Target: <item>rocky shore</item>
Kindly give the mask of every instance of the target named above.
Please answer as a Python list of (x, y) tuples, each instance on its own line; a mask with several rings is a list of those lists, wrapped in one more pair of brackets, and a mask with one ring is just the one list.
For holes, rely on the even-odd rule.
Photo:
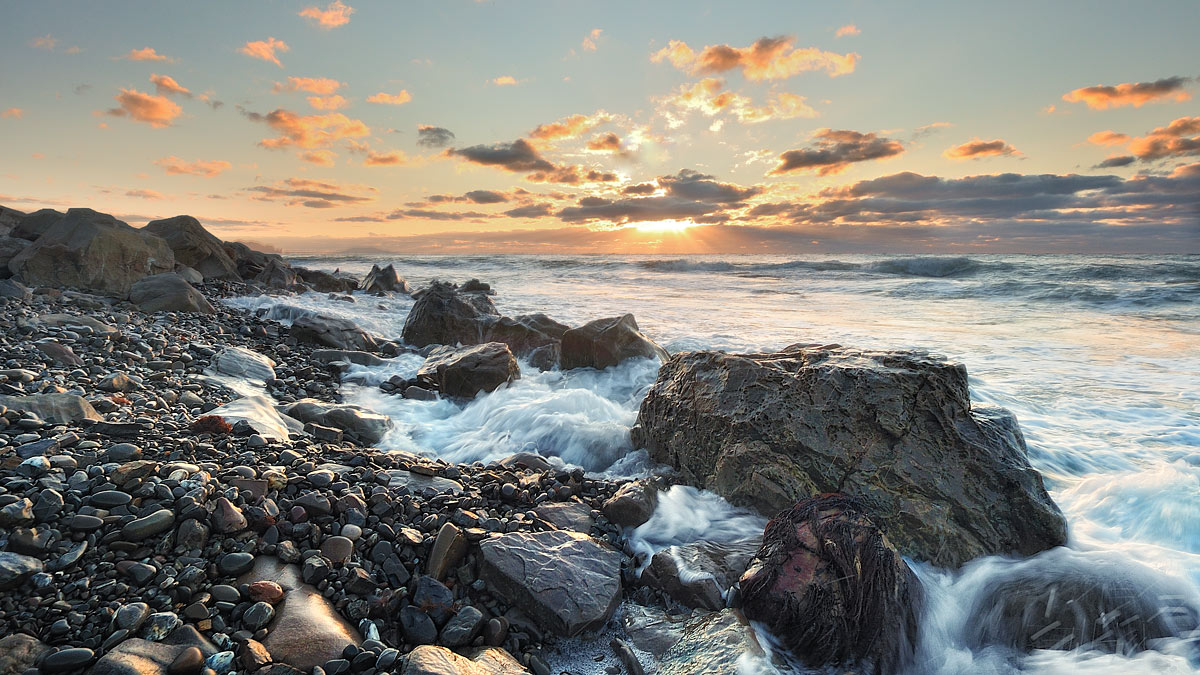
[[(604, 633), (606, 646), (592, 665), (607, 673), (751, 672), (790, 665), (901, 673), (913, 656), (924, 604), (922, 588), (901, 555), (953, 569), (984, 554), (1033, 555), (1065, 543), (1065, 521), (1025, 458), (1024, 442), (1011, 414), (970, 404), (964, 367), (918, 352), (862, 352), (833, 345), (794, 345), (774, 354), (666, 353), (627, 314), (570, 327), (542, 314), (503, 317), (484, 282), (435, 283), (414, 291), (391, 264), (363, 277), (295, 267), (282, 258), (215, 238), (184, 215), (137, 229), (88, 209), (26, 214), (1, 210), (0, 325), (0, 673), (246, 674), (548, 674), (561, 641)], [(349, 365), (379, 366), (401, 353), (427, 359), (413, 378), (393, 378), (379, 386), (389, 394), (415, 399), (448, 398), (460, 404), (518, 381), (522, 369), (606, 368), (633, 357), (665, 363), (641, 409), (632, 439), (668, 470), (654, 479), (607, 480), (530, 452), (488, 464), (464, 464), (374, 447), (393, 426), (385, 415), (344, 403), (338, 385)], [(696, 542), (635, 555), (628, 539), (637, 527), (655, 528), (656, 505), (673, 482), (709, 489), (774, 520), (736, 541)], [(411, 293), (416, 300), (401, 336), (376, 336), (343, 319), (294, 308), (257, 316), (222, 303), (232, 295), (319, 292), (353, 303), (368, 294)], [(1010, 644), (1033, 649), (1046, 627), (1028, 607), (1061, 613), (1061, 601), (1042, 579), (1029, 579), (975, 610)], [(1123, 625), (1119, 649), (1136, 648), (1197, 622), (1184, 610)], [(1073, 612), (1099, 620), (1147, 586), (1107, 594), (1092, 588)], [(765, 626), (790, 652), (774, 652), (759, 632)]]

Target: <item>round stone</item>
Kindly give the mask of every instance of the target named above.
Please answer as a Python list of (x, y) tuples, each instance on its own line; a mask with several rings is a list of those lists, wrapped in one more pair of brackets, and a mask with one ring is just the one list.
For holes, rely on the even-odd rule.
[(195, 675), (205, 666), (205, 659), (203, 654), (198, 647), (193, 646), (185, 649), (178, 655), (170, 665), (167, 670), (168, 675)]
[(254, 555), (244, 552), (234, 552), (223, 556), (218, 563), (218, 571), (225, 576), (237, 576), (249, 571), (254, 566)]
[(264, 602), (256, 602), (247, 609), (243, 615), (242, 620), (248, 629), (255, 631), (266, 626), (274, 617), (275, 611), (271, 604)]
[(133, 498), (127, 493), (115, 490), (106, 490), (92, 494), (90, 500), (91, 505), (99, 508), (110, 509), (128, 504)]
[(94, 657), (94, 652), (87, 648), (78, 647), (60, 650), (45, 657), (40, 665), (40, 673), (60, 673), (67, 672), (81, 668), (91, 663)]

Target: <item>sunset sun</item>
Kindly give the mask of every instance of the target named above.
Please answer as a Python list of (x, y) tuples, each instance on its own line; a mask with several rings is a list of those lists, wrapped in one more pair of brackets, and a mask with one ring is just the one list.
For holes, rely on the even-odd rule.
[(631, 226), (641, 232), (666, 232), (681, 233), (697, 225), (689, 220), (681, 220), (667, 219), (669, 220), (648, 221), (632, 223)]

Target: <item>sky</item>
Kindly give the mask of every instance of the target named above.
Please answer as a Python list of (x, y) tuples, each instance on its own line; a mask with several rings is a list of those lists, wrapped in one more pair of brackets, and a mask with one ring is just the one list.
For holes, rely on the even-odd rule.
[(1016, 2), (585, 2), (524, 0), (413, 2), (62, 2), (6, 3), (0, 30), (0, 204), (21, 211), (89, 206), (140, 226), (151, 220), (189, 213), (222, 239), (264, 243), (292, 252), (531, 253), (730, 253), (945, 252), (1200, 253), (1200, 3), (1188, 0), (1141, 3), (1094, 1)]

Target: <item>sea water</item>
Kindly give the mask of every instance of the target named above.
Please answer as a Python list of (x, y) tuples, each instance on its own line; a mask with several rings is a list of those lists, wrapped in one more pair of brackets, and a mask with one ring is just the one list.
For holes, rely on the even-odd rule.
[[(1179, 583), (1192, 604), (1200, 593), (1200, 257), (976, 256), (689, 256), (453, 256), (297, 259), (295, 265), (364, 274), (372, 263), (393, 263), (415, 288), (437, 279), (461, 283), (474, 276), (493, 285), (496, 305), (506, 315), (541, 312), (569, 325), (631, 312), (643, 331), (672, 352), (705, 348), (737, 352), (775, 350), (794, 343), (834, 343), (863, 348), (928, 350), (967, 365), (973, 400), (1004, 406), (1017, 415), (1029, 446), (1029, 459), (1068, 518), (1071, 550), (1114, 565), (1141, 566)], [(603, 371), (539, 372), (527, 366), (518, 382), (464, 405), (443, 401), (413, 401), (382, 393), (376, 385), (394, 375), (413, 376), (422, 359), (408, 354), (380, 368), (356, 368), (346, 375), (345, 399), (390, 415), (397, 425), (380, 446), (421, 452), (459, 462), (487, 461), (531, 449), (605, 476), (641, 475), (656, 468), (628, 436), (642, 398), (656, 377), (657, 362), (636, 359)], [(974, 597), (1016, 560), (989, 557), (955, 573), (913, 563), (929, 597), (916, 672), (1065, 672), (1128, 673), (1195, 672), (1190, 636), (1178, 636), (1136, 656), (1042, 651), (1024, 658), (968, 647), (961, 625)], [(678, 488), (655, 514), (661, 526), (634, 533), (629, 545), (642, 553), (689, 541), (736, 537), (764, 522), (705, 492)], [(232, 305), (268, 311), (285, 322), (297, 307), (343, 316), (384, 337), (398, 338), (413, 300), (357, 294), (353, 304), (313, 293), (295, 297), (236, 298)]]

